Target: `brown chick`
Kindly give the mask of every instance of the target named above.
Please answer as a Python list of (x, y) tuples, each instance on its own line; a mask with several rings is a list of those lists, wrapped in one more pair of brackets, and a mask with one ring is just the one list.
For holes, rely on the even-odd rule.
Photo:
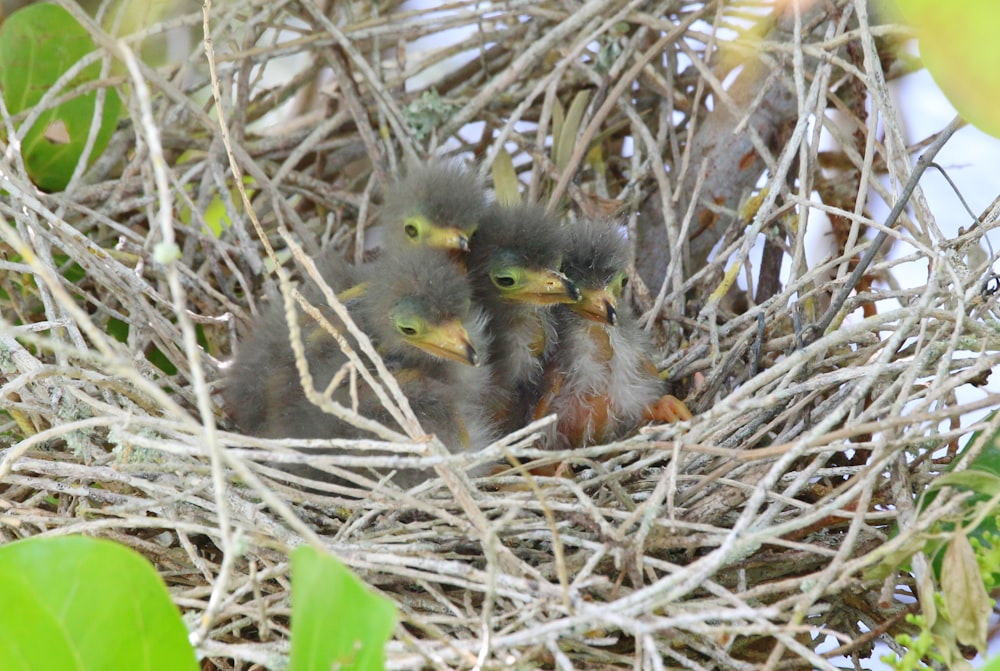
[(528, 418), (532, 405), (530, 395), (541, 379), (543, 357), (557, 342), (552, 306), (577, 301), (581, 295), (573, 283), (559, 270), (564, 242), (560, 225), (540, 208), (532, 206), (501, 207), (493, 206), (483, 218), (477, 231), (472, 238), (468, 261), (469, 278), (475, 301), (489, 317), (489, 328), (492, 338), (488, 360), (493, 370), (489, 412), (505, 432), (521, 428)]
[(677, 421), (691, 418), (691, 414), (680, 400), (668, 395), (653, 363), (651, 343), (620, 298), (627, 281), (628, 248), (619, 226), (609, 222), (582, 220), (569, 225), (563, 269), (580, 290), (582, 298), (577, 303), (558, 307), (554, 312), (555, 328), (559, 345), (546, 356), (544, 377), (534, 414), (536, 418), (555, 412), (558, 418), (551, 444), (560, 449), (607, 443), (622, 438), (647, 421)]

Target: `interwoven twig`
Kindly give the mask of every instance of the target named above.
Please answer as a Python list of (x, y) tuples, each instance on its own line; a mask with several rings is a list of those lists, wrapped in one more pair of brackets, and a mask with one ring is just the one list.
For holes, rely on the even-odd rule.
[[(400, 3), (224, 2), (117, 38), (69, 0), (62, 4), (90, 30), (107, 70), (101, 85), (128, 86), (128, 115), (105, 154), (60, 194), (39, 194), (26, 178), (13, 138), (21, 120), (2, 111), (9, 138), (2, 158), (0, 386), (0, 531), (5, 539), (78, 532), (109, 537), (138, 549), (156, 565), (211, 663), (222, 670), (274, 664), (288, 651), (288, 549), (304, 541), (326, 547), (398, 604), (404, 622), (387, 649), (390, 668), (557, 668), (831, 669), (836, 655), (866, 659), (875, 643), (903, 631), (916, 583), (892, 563), (920, 549), (937, 522), (961, 510), (962, 496), (940, 496), (921, 510), (914, 500), (973, 432), (996, 433), (1000, 419), (980, 420), (999, 400), (979, 388), (1000, 360), (996, 299), (983, 286), (994, 261), (978, 251), (997, 218), (996, 206), (952, 239), (937, 227), (918, 186), (897, 223), (872, 220), (871, 201), (894, 205), (924, 142), (907, 143), (885, 81), (896, 64), (886, 46), (903, 31), (870, 22), (864, 0), (827, 2), (764, 21), (759, 41), (733, 33), (772, 10), (734, 3), (631, 0), (484, 3), (459, 0), (442, 9), (400, 9)], [(534, 439), (550, 417), (475, 454), (451, 455), (412, 426), (387, 426), (379, 439), (331, 441), (263, 440), (231, 432), (215, 393), (237, 329), (309, 265), (295, 253), (333, 246), (358, 259), (381, 189), (411, 161), (444, 151), (473, 157), (484, 172), (502, 148), (513, 156), (528, 198), (567, 213), (618, 214), (635, 248), (632, 300), (658, 343), (657, 359), (696, 415), (688, 424), (649, 427), (623, 442), (561, 452), (541, 450)], [(580, 90), (590, 97), (571, 150), (557, 163), (551, 153), (553, 124)], [(190, 57), (158, 68), (134, 59), (142, 39), (167, 36)], [(572, 477), (544, 477), (516, 469), (474, 481), (466, 474), (505, 459), (563, 466)], [(390, 469), (433, 468), (429, 481), (405, 493), (384, 477)], [(258, 77), (288, 55), (302, 58), (302, 68), (268, 89)], [(817, 257), (804, 242), (821, 213), (831, 222), (830, 248)], [(865, 272), (850, 276), (877, 230), (888, 239)], [(338, 476), (337, 484), (303, 481), (291, 464), (307, 464)], [(204, 219), (213, 200), (233, 224), (215, 236)], [(44, 108), (80, 93), (67, 78), (41, 101)], [(164, 265), (153, 258), (173, 241), (181, 257)], [(837, 149), (819, 152), (821, 126)], [(924, 263), (919, 280), (905, 268)]]

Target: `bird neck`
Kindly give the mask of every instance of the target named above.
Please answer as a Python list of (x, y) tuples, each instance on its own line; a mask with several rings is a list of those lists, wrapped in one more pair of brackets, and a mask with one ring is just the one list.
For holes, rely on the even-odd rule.
[(596, 352), (601, 363), (609, 363), (614, 355), (614, 350), (611, 340), (611, 332), (608, 326), (595, 322), (584, 319), (586, 335), (596, 346)]

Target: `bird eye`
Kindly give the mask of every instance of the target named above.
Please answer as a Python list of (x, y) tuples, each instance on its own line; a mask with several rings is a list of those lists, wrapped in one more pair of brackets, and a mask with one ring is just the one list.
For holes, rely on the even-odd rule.
[(424, 331), (424, 325), (420, 319), (408, 314), (396, 314), (391, 317), (393, 325), (400, 334), (407, 338), (419, 337)]
[(623, 288), (627, 286), (629, 281), (628, 277), (624, 274), (621, 279), (620, 286)]
[(513, 287), (516, 283), (516, 279), (509, 275), (495, 275), (493, 280), (496, 285), (501, 288), (509, 288)]
[(419, 215), (413, 215), (404, 219), (403, 226), (405, 235), (411, 240), (416, 240), (419, 238), (427, 223), (425, 219)]

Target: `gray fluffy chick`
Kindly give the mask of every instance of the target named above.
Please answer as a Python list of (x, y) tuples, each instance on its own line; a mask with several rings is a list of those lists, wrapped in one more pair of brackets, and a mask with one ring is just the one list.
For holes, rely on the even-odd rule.
[[(387, 255), (358, 269), (346, 265), (334, 255), (322, 254), (318, 270), (336, 293), (364, 282), (365, 291), (346, 303), (353, 319), (364, 330), (398, 381), (423, 429), (436, 435), (451, 451), (480, 449), (493, 440), (495, 431), (483, 415), (482, 400), (489, 378), (489, 369), (481, 363), (489, 344), (484, 317), (471, 303), (471, 294), (462, 272), (437, 249), (415, 247)], [(253, 435), (274, 438), (371, 438), (372, 434), (321, 410), (306, 397), (298, 374), (282, 304), (268, 309), (239, 343), (238, 353), (227, 374), (223, 393), (226, 411), (241, 430)], [(298, 314), (309, 369), (316, 389), (322, 393), (348, 360), (333, 337), (317, 322), (300, 310)], [(366, 383), (358, 381), (358, 413), (398, 430), (392, 417)], [(433, 475), (432, 471), (405, 470), (396, 474), (396, 483), (407, 488)], [(346, 380), (332, 394), (332, 399), (348, 407), (352, 406)], [(316, 306), (323, 306), (318, 288), (310, 287), (303, 292)], [(329, 307), (320, 309), (336, 328), (343, 329)]]

